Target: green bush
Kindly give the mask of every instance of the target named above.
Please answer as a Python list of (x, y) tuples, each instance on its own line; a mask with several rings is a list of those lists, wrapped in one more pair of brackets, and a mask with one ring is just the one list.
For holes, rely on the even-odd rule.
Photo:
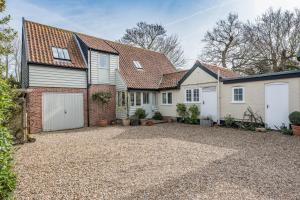
[(235, 123), (234, 119), (231, 115), (227, 115), (227, 117), (226, 115), (224, 119), (225, 123), (224, 121), (226, 127), (231, 128), (229, 127), (234, 127)]
[(146, 118), (147, 115), (145, 110), (141, 108), (138, 108), (135, 112), (135, 114), (134, 114), (138, 119), (142, 119)]
[(7, 128), (12, 117), (11, 109), (12, 111), (15, 107), (15, 104), (13, 98), (14, 93), (11, 89), (7, 82), (0, 77), (0, 148), (0, 199), (10, 199), (15, 188), (16, 184), (16, 176), (12, 170), (13, 160), (12, 153), (13, 155), (12, 140), (12, 136)]
[(300, 112), (299, 111), (295, 111), (291, 113), (290, 112), (289, 118), (290, 122), (294, 125), (300, 125)]
[(155, 112), (152, 118), (156, 120), (162, 120), (163, 118), (162, 114), (159, 112)]
[(198, 118), (200, 114), (200, 113), (199, 109), (197, 105), (193, 104), (193, 105), (189, 107), (190, 117), (191, 122), (192, 124), (196, 124), (198, 122)]
[(176, 110), (178, 114), (182, 119), (184, 122), (184, 118), (188, 117), (189, 114), (188, 114), (186, 105), (182, 103), (178, 103), (176, 106), (177, 108)]

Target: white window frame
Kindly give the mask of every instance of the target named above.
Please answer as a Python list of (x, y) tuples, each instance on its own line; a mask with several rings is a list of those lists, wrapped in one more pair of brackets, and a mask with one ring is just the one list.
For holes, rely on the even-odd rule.
[(70, 57), (68, 51), (68, 49), (67, 48), (63, 48), (55, 47), (53, 45), (52, 50), (52, 54), (54, 59), (56, 59), (70, 61)]
[[(173, 92), (162, 92), (161, 99), (161, 105), (173, 105)], [(169, 101), (168, 95), (171, 94), (172, 98), (172, 102), (170, 103), (168, 103)], [(166, 103), (163, 102), (163, 97), (165, 93), (166, 97)]]
[[(108, 54), (100, 53), (99, 58), (99, 69), (104, 69), (109, 70), (110, 66), (110, 56)], [(104, 56), (105, 56), (107, 60), (107, 66), (105, 67), (101, 66), (101, 57)]]
[[(200, 103), (201, 99), (201, 88), (188, 88), (184, 90), (186, 91), (185, 92), (184, 96), (185, 95), (184, 99), (184, 103)], [(194, 101), (194, 90), (198, 90), (199, 97), (198, 101)], [(190, 90), (191, 92), (191, 101), (188, 101), (187, 98), (187, 91)]]
[[(238, 86), (236, 87), (232, 87), (232, 99), (231, 103), (236, 103), (237, 104), (241, 103), (245, 103), (245, 87)], [(242, 94), (243, 100), (242, 101), (238, 101), (234, 100), (234, 90), (236, 90), (237, 89), (242, 89)]]

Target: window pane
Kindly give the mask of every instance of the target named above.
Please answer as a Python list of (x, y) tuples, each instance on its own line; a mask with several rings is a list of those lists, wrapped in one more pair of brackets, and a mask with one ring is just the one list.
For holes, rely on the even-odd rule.
[(57, 48), (53, 47), (52, 46), (52, 51), (54, 59), (55, 58), (59, 58), (58, 55)]
[(63, 50), (61, 48), (57, 48), (58, 54), (58, 58), (63, 59), (64, 59), (64, 57)]
[(189, 89), (190, 90), (186, 90), (186, 100), (187, 102), (191, 102), (192, 100), (191, 90)]
[(166, 104), (167, 102), (166, 97), (166, 93), (162, 93), (162, 104)]
[(136, 92), (136, 106), (140, 106), (141, 104), (141, 92)]
[(130, 94), (130, 98), (131, 106), (134, 106), (134, 93), (132, 91)]
[(121, 104), (121, 92), (117, 92), (117, 99), (118, 97), (117, 101), (117, 105), (120, 106)]
[(109, 56), (104, 54), (100, 54), (100, 68), (108, 69), (109, 67)]
[(236, 88), (232, 91), (234, 92), (233, 97), (234, 97), (234, 101), (243, 101), (243, 88)]
[(125, 92), (122, 92), (122, 100), (121, 105), (124, 106), (126, 105), (126, 97)]
[(172, 104), (172, 93), (170, 91), (168, 94), (168, 104)]
[(143, 104), (149, 104), (149, 93), (148, 92), (144, 92), (143, 95)]
[(199, 89), (194, 89), (193, 92), (193, 101), (198, 102), (199, 102)]
[(64, 59), (70, 60), (69, 53), (68, 55), (68, 50), (67, 49), (63, 49)]

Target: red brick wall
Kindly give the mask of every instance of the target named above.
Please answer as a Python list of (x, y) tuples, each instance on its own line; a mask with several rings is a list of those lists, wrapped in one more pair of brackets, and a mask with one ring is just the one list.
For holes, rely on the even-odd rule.
[[(98, 84), (100, 85), (91, 85), (89, 89), (89, 97), (90, 95), (89, 102), (89, 112), (90, 126), (94, 126), (98, 125), (98, 121), (99, 121), (101, 117), (110, 121), (115, 120), (116, 116), (116, 90), (115, 86), (111, 85), (102, 85)], [(104, 107), (103, 112), (99, 103), (93, 101), (91, 95), (96, 92), (100, 92), (101, 91), (110, 92), (112, 93), (112, 97), (110, 102), (109, 102), (107, 106)]]
[(84, 126), (87, 126), (87, 90), (85, 89), (71, 88), (47, 88), (31, 87), (29, 88), (29, 92), (27, 95), (27, 113), (30, 133), (37, 133), (42, 131), (42, 93), (45, 92), (55, 92), (74, 93), (83, 93), (84, 97)]

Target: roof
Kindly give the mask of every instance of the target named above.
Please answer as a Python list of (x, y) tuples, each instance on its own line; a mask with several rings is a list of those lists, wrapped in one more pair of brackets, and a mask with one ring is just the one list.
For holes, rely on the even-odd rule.
[(214, 65), (207, 64), (205, 63), (201, 63), (202, 67), (204, 67), (217, 76), (218, 75), (218, 71), (220, 72), (220, 76), (223, 78), (227, 78), (240, 77), (239, 73), (238, 73), (226, 68)]
[[(115, 42), (104, 40), (119, 53), (119, 67), (120, 73), (126, 84), (129, 89), (159, 89), (160, 83), (164, 73), (165, 74), (176, 72), (175, 68), (164, 54), (159, 53), (152, 51), (147, 50), (122, 44)], [(133, 61), (138, 61), (142, 65), (143, 69), (135, 69)]]
[(85, 35), (86, 34), (76, 33), (77, 36), (90, 48), (94, 50), (96, 50), (105, 52), (109, 53), (118, 54), (118, 52), (105, 42), (105, 40), (91, 36)]
[(227, 78), (223, 79), (223, 83), (226, 84), (234, 83), (249, 82), (257, 81), (270, 80), (287, 78), (291, 78), (300, 77), (300, 70), (289, 70), (291, 71), (286, 71), (269, 73), (256, 75), (243, 76), (239, 77)]
[[(25, 20), (24, 21), (24, 33), (26, 37), (27, 57), (27, 61), (30, 63), (44, 64), (75, 68), (79, 68), (83, 69), (87, 67), (84, 61), (79, 48), (75, 40), (73, 32), (68, 31), (61, 29)], [(52, 51), (52, 47), (66, 48), (69, 51), (70, 61), (66, 61), (53, 58)]]
[(175, 72), (172, 73), (164, 74), (161, 81), (160, 85), (160, 89), (168, 89), (175, 88), (177, 87), (179, 82), (189, 70), (184, 70)]

